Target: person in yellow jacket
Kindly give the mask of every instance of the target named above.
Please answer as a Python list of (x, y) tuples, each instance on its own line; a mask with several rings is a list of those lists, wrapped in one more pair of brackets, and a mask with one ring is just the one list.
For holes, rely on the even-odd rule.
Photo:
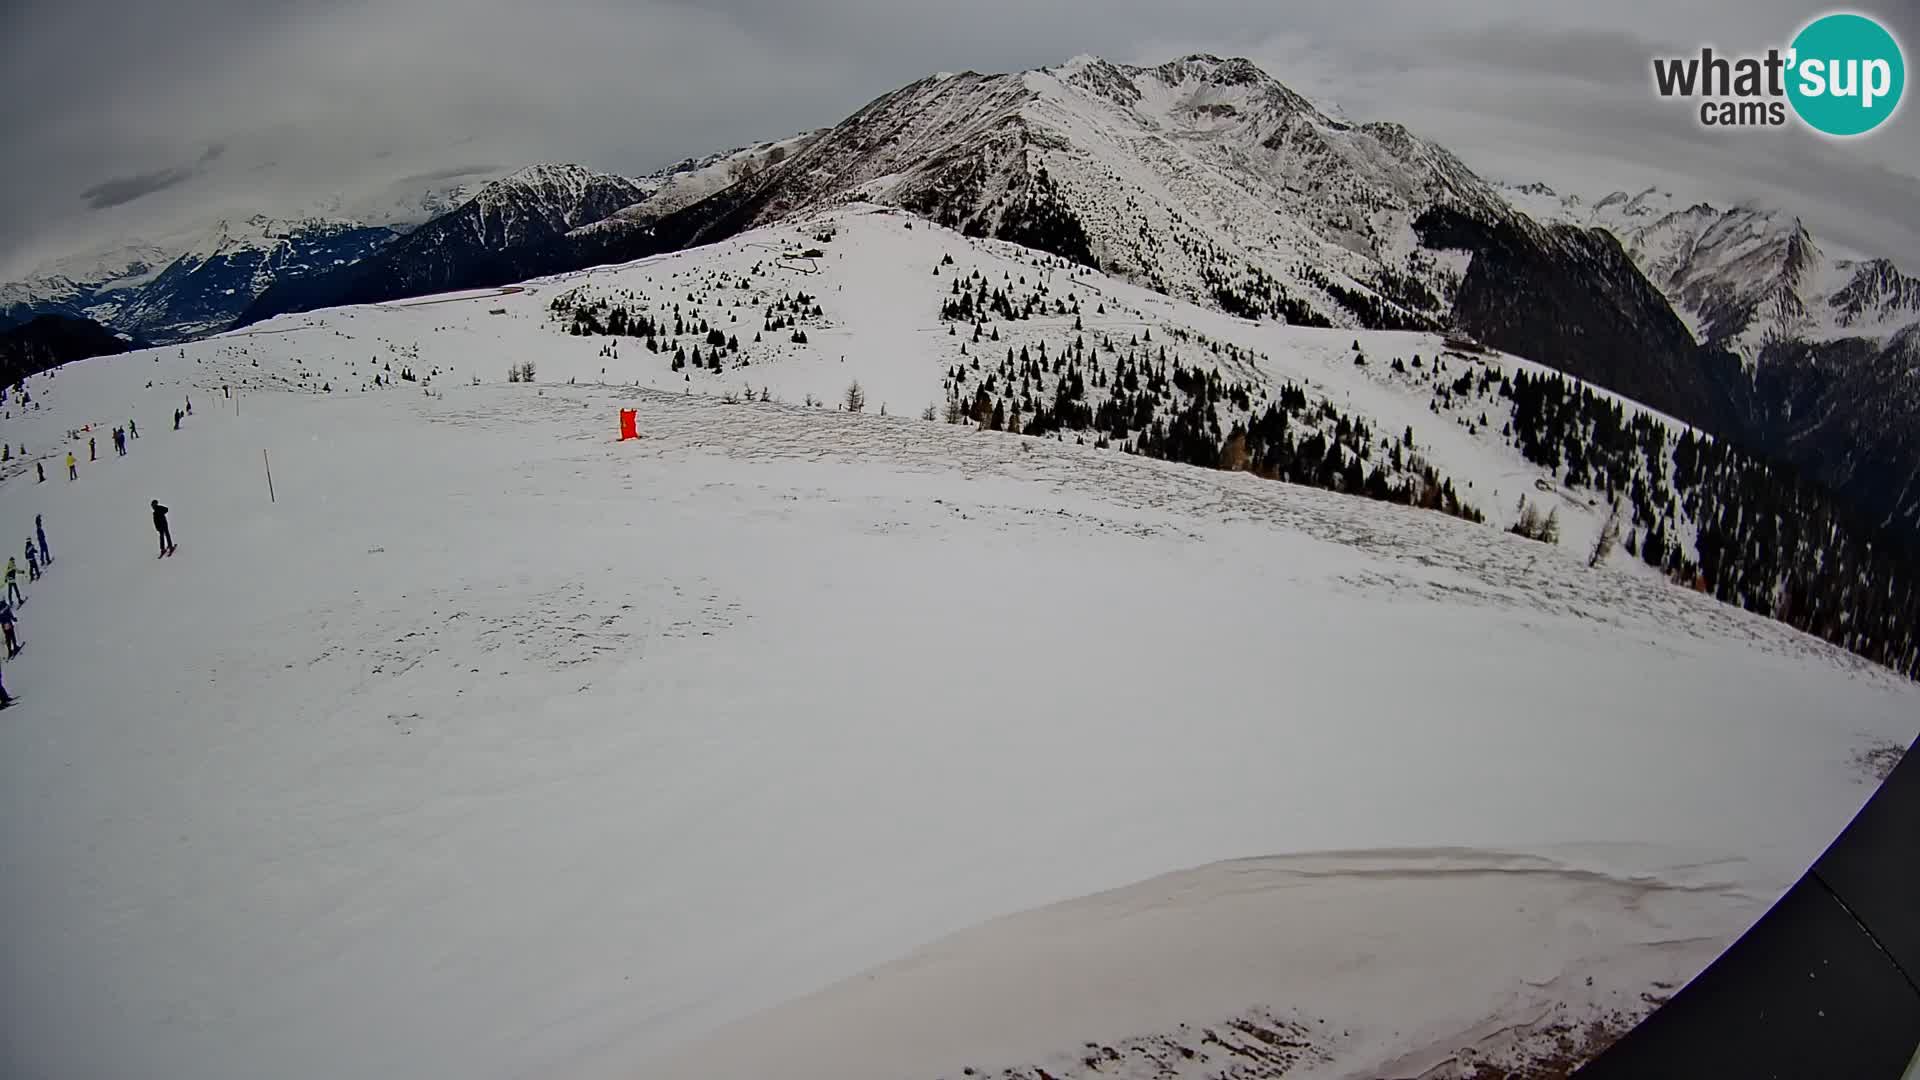
[(69, 470), (69, 477), (70, 481), (77, 479), (77, 462), (74, 454), (70, 451), (66, 457), (66, 463)]

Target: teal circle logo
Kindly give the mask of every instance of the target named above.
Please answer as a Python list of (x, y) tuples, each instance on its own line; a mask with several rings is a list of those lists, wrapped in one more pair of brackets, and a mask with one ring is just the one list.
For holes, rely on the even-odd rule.
[(1880, 126), (1896, 112), (1904, 89), (1904, 59), (1898, 43), (1890, 32), (1873, 19), (1853, 13), (1837, 13), (1820, 17), (1803, 28), (1791, 43), (1792, 57), (1787, 92), (1795, 112), (1812, 128), (1827, 135), (1845, 137), (1864, 134)]

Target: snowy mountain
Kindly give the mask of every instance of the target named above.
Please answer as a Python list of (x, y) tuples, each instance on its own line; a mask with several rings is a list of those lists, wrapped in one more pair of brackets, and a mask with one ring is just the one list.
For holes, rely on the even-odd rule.
[(603, 218), (617, 210), (646, 198), (648, 187), (629, 179), (568, 164), (535, 164), (484, 186), (457, 211), (467, 216), (467, 223), (487, 246), (499, 248), (567, 231)]
[(171, 262), (177, 254), (169, 248), (140, 240), (109, 251), (73, 256), (41, 267), (25, 280), (0, 284), (0, 326), (22, 323), (40, 314), (60, 314), (85, 319), (89, 312), (107, 317)]
[(323, 218), (284, 220), (256, 215), (242, 220), (221, 220), (205, 228), (158, 242), (140, 242), (112, 252), (66, 260), (23, 282), (0, 286), (0, 303), (12, 321), (43, 311), (93, 319), (118, 332), (160, 343), (184, 340), (226, 328), (270, 285), (330, 272), (359, 261), (395, 237), (391, 229)]
[(416, 295), (483, 284), (498, 284), (569, 267), (572, 247), (568, 234), (647, 198), (657, 186), (568, 164), (537, 164), (487, 184), (456, 209), (422, 225), (373, 256), (323, 275), (281, 282), (263, 292), (241, 317), (250, 322), (277, 312)]
[(1713, 367), (1713, 353), (1736, 356), (1743, 371), (1722, 378), (1732, 410), (1720, 430), (1799, 466), (1883, 524), (1911, 537), (1920, 534), (1920, 279), (1886, 259), (1870, 259), (1819, 241), (1799, 219), (1783, 212), (1750, 206), (1723, 208), (1705, 202), (1685, 204), (1658, 190), (1610, 194), (1591, 202), (1535, 184), (1508, 190), (1513, 201), (1538, 217), (1605, 229), (1616, 236), (1649, 280), (1663, 291), (1703, 345), (1702, 363)]
[[(682, 252), (494, 289), (299, 314), (179, 346), (82, 362), (27, 380), (37, 409), (0, 416), (0, 442), (28, 452), (0, 465), (0, 536), (23, 538), (42, 514), (58, 561), (28, 592), (0, 737), (0, 820), (10, 861), (0, 907), (22, 973), (8, 1064), (30, 1076), (779, 1077), (1257, 1075), (1311, 1062), (1318, 1075), (1465, 1077), (1580, 1053), (1689, 979), (1793, 881), (1870, 794), (1870, 762), (1919, 734), (1920, 688), (1856, 654), (1673, 581), (1623, 545), (1591, 567), (1620, 406), (1635, 453), (1620, 492), (1660, 515), (1627, 531), (1703, 565), (1724, 507), (1712, 445), (1601, 390), (1550, 399), (1550, 370), (1428, 332), (1321, 329), (1247, 320), (1052, 256), (871, 204), (846, 204)], [(74, 429), (132, 421), (143, 437), (92, 462)], [(1557, 544), (1508, 534), (1522, 495), (1560, 523)], [(148, 500), (169, 505), (179, 554), (156, 560)], [(1852, 631), (1879, 633), (1873, 584), (1855, 584)], [(31, 465), (75, 449), (80, 475), (37, 483)], [(1836, 577), (1854, 577), (1847, 534), (1819, 532)], [(1584, 483), (1527, 455), (1580, 447)], [(1571, 439), (1539, 406), (1601, 418)], [(638, 409), (640, 440), (615, 442), (618, 409)]]
[(1657, 189), (1611, 193), (1590, 203), (1576, 195), (1561, 196), (1540, 184), (1514, 190), (1515, 202), (1541, 218), (1606, 229), (1620, 239), (1635, 262), (1689, 320), (1703, 345), (1734, 351), (1750, 364), (1758, 361), (1769, 344), (1857, 337), (1885, 338), (1920, 320), (1920, 282), (1888, 260), (1868, 258), (1818, 241), (1800, 219), (1782, 211), (1754, 206), (1719, 207), (1705, 202), (1686, 204)]
[(783, 159), (663, 216), (645, 204), (506, 256), (457, 259), (401, 244), (360, 269), (261, 297), (246, 319), (343, 302), (377, 302), (448, 288), (488, 286), (710, 242), (809, 210), (858, 199), (897, 205), (969, 233), (1010, 240), (1243, 316), (1318, 326), (1461, 330), (1706, 425), (1725, 418), (1721, 396), (1698, 366), (1689, 332), (1607, 234), (1565, 226), (1544, 227), (1517, 212), (1451, 154), (1391, 123), (1353, 125), (1329, 117), (1246, 61), (1196, 55), (1155, 67), (1130, 67), (1084, 56), (1057, 68), (1002, 75), (941, 74), (881, 97), (835, 127), (791, 146)]
[(1421, 213), (1438, 205), (1504, 221), (1512, 217), (1496, 194), (1450, 154), (1392, 124), (1351, 125), (1330, 119), (1246, 61), (1196, 55), (1146, 69), (1083, 56), (1059, 68), (1000, 75), (969, 73), (931, 77), (884, 96), (730, 195), (745, 208), (740, 223), (749, 227), (853, 197), (902, 206), (963, 231), (1013, 240), (1125, 276), (1169, 293), (1315, 325), (1435, 327), (1457, 283), (1459, 262), (1422, 249), (1412, 226)]
[[(607, 222), (658, 218), (702, 200), (736, 183), (774, 167), (824, 133), (824, 129), (711, 154), (701, 158), (688, 158), (639, 179), (641, 184), (651, 189), (646, 200), (609, 218)], [(584, 229), (594, 229), (601, 225), (587, 225)]]
[(200, 336), (226, 327), (270, 286), (330, 272), (361, 260), (393, 240), (395, 233), (387, 228), (315, 219), (288, 222), (256, 215), (241, 222), (224, 222), (207, 232), (111, 313), (110, 325), (162, 342)]
[[(338, 272), (367, 258), (398, 237), (464, 206), (489, 187), (482, 183), (422, 188), (415, 187), (351, 201), (323, 200), (305, 217), (282, 218), (259, 214), (204, 223), (173, 234), (137, 240), (110, 251), (82, 254), (41, 267), (22, 281), (0, 284), (0, 325), (22, 322), (36, 314), (55, 313), (94, 319), (122, 333), (166, 344), (226, 329), (271, 286)], [(524, 170), (521, 181), (540, 198), (565, 200), (567, 185), (581, 182), (564, 169)]]
[(1007, 74), (941, 74), (885, 94), (831, 129), (694, 160), (636, 181), (572, 166), (537, 165), (483, 187), (462, 205), (365, 258), (269, 282), (238, 317), (243, 325), (289, 312), (497, 285), (699, 245), (854, 200), (897, 206), (969, 234), (1009, 240), (1235, 316), (1305, 326), (1450, 332), (1535, 360), (1802, 467), (1878, 523), (1920, 536), (1920, 445), (1920, 400), (1905, 350), (1920, 283), (1893, 266), (1826, 252), (1795, 220), (1761, 211), (1678, 206), (1652, 194), (1579, 203), (1542, 188), (1495, 188), (1448, 152), (1392, 123), (1354, 124), (1328, 115), (1247, 61), (1195, 54), (1158, 66), (1128, 66), (1084, 56), (1054, 68)]

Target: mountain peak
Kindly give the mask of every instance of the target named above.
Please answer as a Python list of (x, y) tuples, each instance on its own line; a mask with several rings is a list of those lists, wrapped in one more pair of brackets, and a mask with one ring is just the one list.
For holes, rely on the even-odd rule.
[(499, 192), (530, 188), (553, 188), (577, 190), (598, 179), (613, 177), (581, 165), (570, 163), (535, 163), (521, 168), (486, 185), (481, 192)]
[(1224, 58), (1208, 53), (1191, 53), (1159, 66), (1160, 71), (1172, 70), (1195, 76), (1218, 85), (1240, 85), (1274, 81), (1268, 74), (1248, 59), (1240, 57)]
[[(607, 217), (620, 209), (644, 201), (653, 189), (646, 184), (572, 163), (539, 163), (525, 167), (486, 185), (464, 207), (485, 216), (526, 216), (542, 222), (547, 230), (560, 233)], [(496, 248), (515, 230), (512, 226), (487, 244)]]

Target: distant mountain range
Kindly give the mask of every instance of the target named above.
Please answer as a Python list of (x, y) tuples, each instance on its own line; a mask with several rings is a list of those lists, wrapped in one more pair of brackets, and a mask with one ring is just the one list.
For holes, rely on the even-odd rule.
[(214, 222), (182, 235), (130, 242), (119, 248), (61, 260), (15, 283), (0, 284), (0, 326), (18, 324), (45, 313), (94, 320), (112, 330), (163, 345), (229, 329), (271, 291), (269, 306), (309, 307), (344, 301), (346, 282), (377, 267), (392, 268), (394, 296), (432, 291), (444, 282), (512, 280), (529, 275), (564, 234), (606, 218), (623, 226), (699, 200), (732, 183), (766, 156), (778, 160), (796, 139), (685, 160), (648, 176), (629, 179), (570, 165), (535, 165), (487, 183), (435, 188), (377, 202), (329, 202), (324, 213), (289, 220), (261, 215)]
[(1731, 414), (1716, 430), (1799, 468), (1879, 521), (1910, 536), (1920, 533), (1920, 282), (1886, 259), (1870, 258), (1820, 243), (1799, 219), (1777, 210), (1681, 203), (1660, 192), (1615, 193), (1591, 203), (1534, 184), (1512, 194), (1534, 214), (1600, 228), (1618, 237), (1638, 267), (1662, 291), (1702, 345), (1703, 366), (1721, 370), (1735, 361), (1738, 375), (1724, 379), (1724, 406)]
[(660, 249), (659, 222), (709, 202), (746, 179), (776, 167), (812, 135), (684, 161), (647, 177), (628, 179), (572, 165), (537, 164), (485, 185), (460, 207), (430, 221), (374, 255), (327, 274), (287, 278), (262, 290), (239, 318), (244, 324), (282, 313), (508, 283), (605, 262), (610, 252)]
[(228, 329), (261, 292), (272, 284), (324, 274), (363, 260), (400, 235), (393, 228), (324, 219), (284, 221), (257, 215), (238, 222), (222, 221), (168, 248), (143, 243), (55, 268), (30, 281), (0, 286), (0, 322), (17, 323), (45, 313), (94, 320), (117, 331), (162, 344)]
[(1503, 187), (1486, 182), (1448, 151), (1391, 123), (1353, 124), (1330, 116), (1247, 61), (1198, 54), (1147, 68), (1082, 57), (1055, 68), (1011, 74), (939, 74), (884, 95), (830, 129), (688, 161), (634, 180), (570, 165), (536, 165), (466, 192), (457, 206), (414, 227), (322, 220), (227, 227), (185, 253), (134, 249), (84, 275), (56, 274), (0, 291), (8, 315), (58, 311), (92, 316), (113, 329), (163, 342), (289, 312), (512, 282), (709, 242), (799, 213), (857, 198), (895, 205), (973, 234), (1011, 240), (1247, 317), (1330, 326), (1454, 331), (1561, 369), (1801, 468), (1880, 524), (1920, 537), (1920, 281), (1891, 263), (1827, 249), (1790, 214), (1679, 203), (1654, 191), (1587, 202), (1539, 186)]

